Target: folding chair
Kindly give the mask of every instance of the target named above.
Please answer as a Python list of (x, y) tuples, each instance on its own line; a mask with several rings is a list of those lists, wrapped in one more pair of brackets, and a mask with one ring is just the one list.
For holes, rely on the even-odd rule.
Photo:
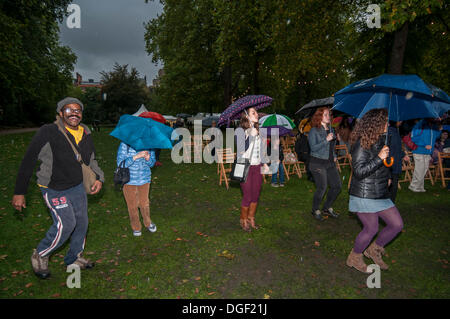
[[(350, 154), (349, 153), (347, 146), (344, 144), (340, 145), (337, 145), (336, 144), (335, 149), (338, 155), (336, 165), (339, 171), (340, 173), (341, 171), (341, 166), (347, 166), (345, 165), (351, 166)], [(340, 150), (341, 151), (343, 151), (346, 153), (343, 155), (339, 155)]]
[(229, 187), (229, 180), (228, 173), (231, 172), (232, 166), (232, 164), (234, 161), (236, 153), (232, 153), (232, 149), (230, 148), (226, 148), (228, 149), (218, 149), (216, 150), (218, 162), (219, 172), (219, 184), (220, 186), (224, 180), (227, 190)]
[(302, 177), (302, 171), (300, 167), (300, 162), (299, 162), (296, 154), (289, 147), (287, 150), (283, 150), (284, 155), (283, 166), (287, 180), (291, 179), (290, 178), (289, 176), (295, 174), (300, 178)]
[(446, 153), (440, 152), (438, 154), (438, 162), (439, 174), (436, 180), (437, 182), (437, 179), (441, 178), (442, 186), (445, 187), (446, 187), (446, 180), (450, 180), (450, 173), (448, 177), (444, 176), (446, 175), (445, 172), (450, 172), (450, 167), (444, 167), (444, 160), (446, 160), (450, 161), (450, 153)]
[(402, 160), (402, 172), (404, 172), (403, 178), (398, 180), (398, 189), (401, 189), (401, 187), (400, 183), (405, 182), (411, 182), (413, 173), (414, 171), (414, 164), (412, 154), (411, 152), (407, 152), (406, 155), (410, 157), (410, 162)]

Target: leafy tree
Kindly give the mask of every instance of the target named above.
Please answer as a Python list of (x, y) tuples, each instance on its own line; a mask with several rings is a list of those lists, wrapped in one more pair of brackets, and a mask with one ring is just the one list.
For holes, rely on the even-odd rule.
[(0, 105), (1, 113), (0, 122), (4, 124), (33, 123), (38, 124), (52, 119), (57, 101), (64, 97), (72, 80), (71, 74), (76, 57), (68, 47), (60, 46), (58, 42), (58, 23), (66, 14), (65, 10), (70, 1), (64, 0), (27, 1), (23, 0), (14, 1), (10, 0), (0, 2), (0, 59)]
[(160, 2), (164, 5), (164, 11), (161, 15), (147, 23), (145, 36), (147, 52), (152, 55), (152, 61), (156, 62), (160, 60), (164, 61), (164, 76), (162, 77), (158, 94), (163, 101), (164, 108), (168, 113), (185, 112), (192, 113), (198, 111), (216, 111), (221, 108), (221, 80), (217, 61), (214, 54), (213, 47), (217, 32), (212, 15), (213, 6), (211, 1), (203, 0), (169, 0)]
[(388, 1), (380, 3), (382, 18), (382, 25), (380, 29), (368, 29), (363, 19), (357, 24), (358, 34), (354, 41), (347, 42), (347, 48), (353, 47), (354, 53), (361, 49), (362, 53), (357, 53), (351, 64), (353, 80), (371, 77), (384, 73), (395, 73), (416, 74), (425, 80), (448, 92), (450, 91), (450, 80), (448, 74), (450, 62), (450, 44), (448, 40), (448, 25), (450, 21), (449, 11), (449, 4), (441, 1), (413, 1), (401, 2)]
[(114, 64), (113, 71), (109, 72), (104, 71), (100, 72), (101, 76), (102, 89), (107, 97), (103, 104), (102, 111), (99, 115), (102, 121), (108, 121), (117, 122), (122, 114), (133, 114), (148, 98), (149, 93), (144, 80), (140, 76), (138, 71), (133, 67), (128, 71), (128, 65), (120, 65), (117, 63)]

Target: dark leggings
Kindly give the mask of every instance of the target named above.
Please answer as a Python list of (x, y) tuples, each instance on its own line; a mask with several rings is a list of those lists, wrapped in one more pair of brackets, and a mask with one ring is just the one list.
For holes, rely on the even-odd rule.
[(334, 163), (325, 164), (325, 165), (310, 162), (310, 168), (316, 187), (316, 191), (313, 198), (313, 211), (319, 210), (320, 204), (327, 190), (327, 187), (330, 186), (330, 190), (328, 191), (327, 198), (323, 206), (323, 209), (329, 209), (333, 203), (336, 199), (340, 192), (342, 187), (339, 174), (337, 169)]
[(368, 246), (374, 237), (378, 232), (379, 227), (378, 218), (381, 217), (386, 224), (376, 240), (376, 245), (383, 247), (393, 239), (394, 239), (399, 232), (403, 229), (403, 222), (398, 210), (395, 206), (388, 209), (375, 213), (356, 213), (363, 225), (363, 229), (356, 238), (354, 246), (354, 252), (359, 254), (363, 252)]

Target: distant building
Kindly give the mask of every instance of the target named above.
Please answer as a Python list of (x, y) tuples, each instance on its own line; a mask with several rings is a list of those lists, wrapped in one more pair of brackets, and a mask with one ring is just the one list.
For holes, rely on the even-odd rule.
[(152, 85), (149, 87), (154, 88), (159, 87), (161, 79), (162, 78), (164, 74), (164, 70), (162, 69), (161, 68), (158, 72), (158, 76), (154, 79), (153, 78)]
[(77, 71), (76, 75), (76, 79), (74, 81), (74, 86), (79, 87), (80, 87), (84, 92), (86, 88), (91, 87), (95, 87), (101, 89), (102, 89), (102, 85), (100, 82), (96, 82), (92, 79), (88, 79), (88, 81), (84, 81), (83, 82), (82, 77)]

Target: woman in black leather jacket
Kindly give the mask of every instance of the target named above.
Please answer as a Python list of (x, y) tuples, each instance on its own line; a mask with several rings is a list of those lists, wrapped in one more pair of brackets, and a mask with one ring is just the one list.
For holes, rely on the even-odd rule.
[[(388, 115), (386, 109), (374, 109), (367, 112), (357, 123), (351, 135), (351, 150), (353, 175), (350, 190), (349, 211), (356, 213), (363, 225), (363, 229), (356, 238), (354, 246), (346, 262), (349, 267), (353, 267), (362, 272), (368, 273), (367, 266), (362, 258), (363, 254), (374, 261), (382, 269), (388, 269), (381, 256), (384, 252), (384, 246), (397, 236), (403, 227), (403, 221), (395, 205), (391, 200), (389, 191), (390, 177), (390, 169), (383, 164), (383, 160), (387, 158), (389, 153), (389, 147), (384, 145), (388, 124)], [(380, 216), (386, 224), (375, 241), (369, 246), (372, 240), (378, 232), (378, 222)]]

